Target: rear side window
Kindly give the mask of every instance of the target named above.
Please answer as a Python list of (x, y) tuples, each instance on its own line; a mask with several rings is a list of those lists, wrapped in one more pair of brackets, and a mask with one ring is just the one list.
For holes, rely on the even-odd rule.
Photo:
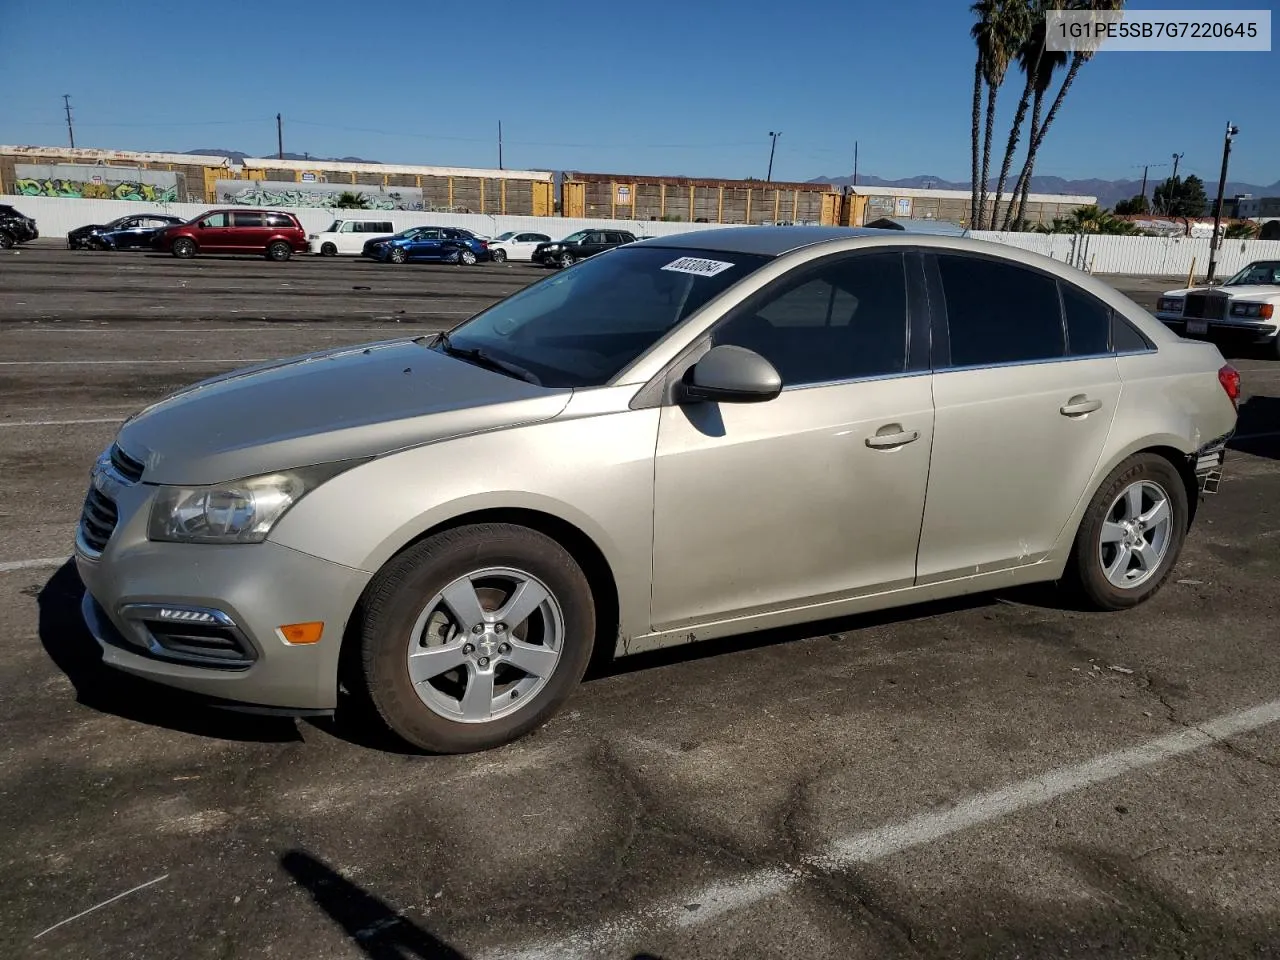
[(288, 215), (277, 213), (270, 213), (266, 215), (266, 226), (276, 228), (294, 228), (296, 225), (292, 219)]
[(963, 367), (1060, 359), (1067, 353), (1056, 279), (1023, 267), (982, 258), (942, 253), (936, 257), (947, 312), (952, 367)]
[(1060, 283), (1063, 305), (1065, 312), (1069, 353), (1073, 356), (1089, 356), (1109, 353), (1111, 348), (1111, 309), (1100, 301), (1067, 283)]
[(262, 227), (264, 224), (264, 214), (256, 212), (235, 212), (233, 215), (233, 226), (238, 227)]
[(1144, 352), (1155, 348), (1140, 331), (1117, 313), (1113, 312), (1111, 320), (1112, 341), (1113, 349), (1118, 353), (1131, 352)]

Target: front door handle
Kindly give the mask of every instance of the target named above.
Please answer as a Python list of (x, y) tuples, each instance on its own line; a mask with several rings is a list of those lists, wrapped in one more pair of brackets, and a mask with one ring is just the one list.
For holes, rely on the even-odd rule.
[(1069, 402), (1060, 408), (1060, 412), (1065, 416), (1072, 417), (1082, 416), (1100, 409), (1102, 405), (1102, 401), (1081, 396), (1072, 397)]
[(903, 431), (899, 427), (897, 432), (889, 433), (879, 433), (867, 438), (865, 442), (867, 447), (876, 449), (893, 448), (902, 446), (919, 439), (919, 431)]

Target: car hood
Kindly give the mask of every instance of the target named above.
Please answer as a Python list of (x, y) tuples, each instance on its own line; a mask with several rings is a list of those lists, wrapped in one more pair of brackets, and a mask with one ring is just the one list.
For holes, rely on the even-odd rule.
[(1183, 297), (1191, 293), (1220, 293), (1225, 295), (1230, 299), (1250, 299), (1274, 297), (1280, 297), (1280, 285), (1268, 284), (1253, 284), (1228, 287), (1195, 287), (1178, 289), (1164, 292), (1161, 296), (1168, 297)]
[(542, 388), (429, 349), (426, 339), (399, 339), (322, 352), (260, 364), (197, 383), (148, 406), (124, 424), (117, 439), (124, 452), (144, 463), (147, 482), (200, 485), (319, 463), (375, 456), (402, 448), (476, 432), (551, 419), (564, 410), (573, 390)]

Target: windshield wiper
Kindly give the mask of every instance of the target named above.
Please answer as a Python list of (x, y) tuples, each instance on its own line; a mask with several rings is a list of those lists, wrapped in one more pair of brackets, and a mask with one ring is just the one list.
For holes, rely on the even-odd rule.
[(462, 348), (452, 344), (447, 333), (441, 333), (436, 342), (446, 354), (468, 361), (495, 371), (514, 376), (533, 385), (542, 386), (541, 381), (531, 372), (517, 365), (495, 357), (478, 348)]

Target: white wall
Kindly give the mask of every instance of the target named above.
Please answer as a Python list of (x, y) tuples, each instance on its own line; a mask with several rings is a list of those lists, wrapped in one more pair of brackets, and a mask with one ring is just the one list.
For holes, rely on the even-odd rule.
[[(972, 237), (1004, 243), (1044, 255), (1095, 273), (1187, 277), (1194, 261), (1196, 276), (1203, 277), (1209, 264), (1210, 238), (1164, 237), (1146, 237), (1021, 233), (974, 231)], [(1226, 278), (1252, 261), (1260, 259), (1280, 259), (1280, 241), (1226, 240), (1219, 246), (1216, 273), (1217, 278)]]
[[(460, 226), (483, 235), (494, 236), (509, 230), (535, 230), (559, 239), (579, 229), (610, 226), (631, 231), (638, 236), (659, 236), (730, 225), (545, 217), (434, 213), (410, 211), (367, 211), (363, 214), (380, 219), (390, 219), (398, 230), (418, 225)], [(71, 230), (87, 224), (108, 222), (124, 215), (153, 212), (191, 218), (217, 205), (184, 203), (154, 204), (132, 201), (20, 196), (0, 196), (0, 203), (10, 204), (36, 220), (41, 237), (63, 238)], [(297, 215), (307, 232), (318, 232), (328, 226), (339, 212), (312, 208), (282, 208)], [(360, 211), (345, 211), (347, 215)]]

